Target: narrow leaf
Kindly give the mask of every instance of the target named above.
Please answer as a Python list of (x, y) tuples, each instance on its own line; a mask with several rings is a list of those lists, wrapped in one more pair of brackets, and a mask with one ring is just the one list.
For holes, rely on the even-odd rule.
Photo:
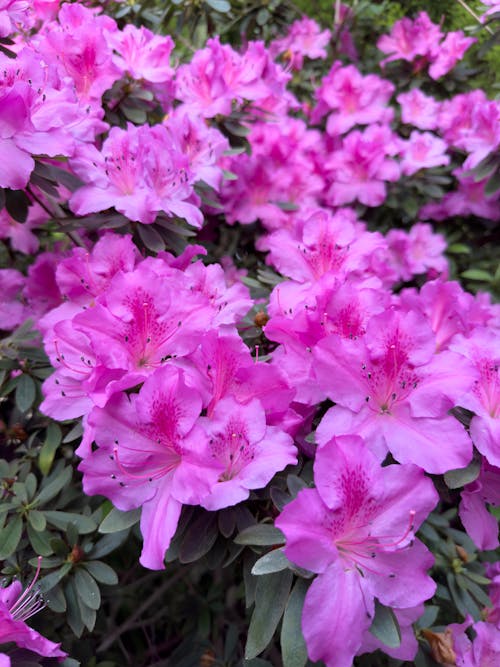
[(304, 601), (308, 588), (308, 583), (302, 579), (298, 579), (292, 591), (286, 606), (281, 629), (281, 647), (284, 667), (304, 667), (307, 661), (307, 651), (301, 628), (301, 620)]
[(249, 627), (244, 657), (248, 660), (254, 658), (266, 648), (272, 638), (284, 611), (291, 587), (293, 576), (289, 569), (284, 571), (260, 577), (257, 583), (255, 599), (255, 607)]

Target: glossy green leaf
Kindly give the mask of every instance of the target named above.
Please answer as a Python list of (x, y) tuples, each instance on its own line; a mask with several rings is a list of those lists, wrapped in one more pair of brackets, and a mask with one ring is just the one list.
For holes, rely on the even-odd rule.
[(290, 562), (281, 549), (277, 549), (267, 553), (257, 560), (251, 571), (252, 574), (256, 576), (277, 572), (288, 568)]
[(72, 470), (69, 466), (61, 469), (49, 479), (47, 479), (40, 492), (36, 497), (34, 502), (38, 505), (42, 505), (51, 500), (69, 483), (72, 477)]
[(3, 560), (12, 555), (15, 551), (21, 538), (23, 522), (21, 516), (17, 515), (12, 517), (0, 531), (0, 560)]
[(36, 386), (33, 378), (26, 374), (22, 374), (19, 378), (17, 383), (15, 396), (16, 404), (19, 410), (24, 413), (31, 408), (36, 396)]
[(115, 571), (108, 565), (100, 561), (91, 561), (83, 563), (83, 567), (89, 572), (92, 577), (101, 583), (107, 585), (116, 585), (118, 582), (118, 577)]
[(462, 487), (474, 481), (479, 475), (481, 468), (481, 462), (478, 460), (473, 460), (469, 465), (464, 468), (451, 470), (445, 473), (444, 478), (446, 484), (450, 489), (454, 489)]
[(106, 516), (99, 527), (99, 533), (105, 534), (119, 532), (128, 528), (129, 528), (139, 522), (141, 514), (140, 508), (126, 512), (121, 511), (113, 507), (110, 512)]
[(237, 535), (234, 541), (238, 544), (247, 545), (266, 546), (279, 545), (284, 544), (285, 540), (283, 533), (276, 527), (270, 524), (256, 524), (245, 529)]
[(90, 575), (88, 571), (82, 568), (78, 568), (75, 573), (74, 578), (74, 582), (77, 593), (85, 605), (91, 609), (95, 610), (99, 609), (101, 601), (100, 590), (94, 578)]
[(95, 521), (89, 517), (74, 513), (59, 511), (44, 511), (45, 515), (48, 522), (57, 528), (63, 530), (67, 530), (68, 523), (73, 522), (75, 523), (80, 534), (87, 534), (94, 531), (97, 527)]
[(392, 648), (396, 648), (400, 646), (401, 642), (401, 632), (398, 621), (392, 609), (383, 605), (376, 599), (375, 602), (375, 615), (372, 624), (370, 628), (370, 632), (385, 645)]
[(45, 441), (40, 451), (38, 464), (41, 472), (45, 475), (48, 475), (52, 466), (55, 454), (61, 442), (62, 434), (60, 427), (55, 422), (51, 422), (47, 428)]

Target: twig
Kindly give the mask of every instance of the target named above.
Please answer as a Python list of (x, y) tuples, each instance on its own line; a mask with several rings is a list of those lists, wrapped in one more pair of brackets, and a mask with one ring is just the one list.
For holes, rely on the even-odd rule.
[(180, 569), (166, 581), (133, 613), (129, 616), (127, 620), (122, 624), (103, 641), (97, 649), (98, 652), (102, 652), (106, 650), (125, 632), (133, 627), (136, 620), (168, 590), (172, 586), (180, 579), (184, 576), (184, 572)]
[(468, 6), (465, 0), (457, 0), (460, 5), (479, 23), (481, 24), (490, 35), (494, 34), (493, 30), (488, 26), (483, 24), (481, 20), (481, 18), (472, 8)]
[(73, 232), (65, 230), (61, 220), (58, 216), (54, 214), (44, 202), (32, 189), (29, 184), (26, 189), (29, 194), (45, 211), (52, 219), (56, 221), (61, 228), (68, 236), (72, 240), (74, 244), (80, 247), (87, 248), (80, 237), (77, 232)]

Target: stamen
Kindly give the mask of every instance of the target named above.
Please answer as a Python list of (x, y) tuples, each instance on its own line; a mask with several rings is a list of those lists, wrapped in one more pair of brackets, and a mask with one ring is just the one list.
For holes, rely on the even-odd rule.
[(144, 475), (131, 473), (131, 472), (127, 470), (121, 462), (118, 453), (118, 448), (114, 446), (113, 450), (114, 454), (114, 458), (120, 471), (124, 475), (132, 479), (143, 481), (145, 480), (150, 482), (163, 476), (172, 470), (176, 466), (171, 463), (164, 466), (154, 471)]
[(88, 375), (88, 372), (83, 370), (72, 367), (65, 359), (64, 355), (60, 351), (57, 338), (53, 340), (57, 356), (57, 360), (66, 368), (72, 372), (84, 375)]
[(31, 583), (11, 607), (10, 612), (14, 620), (20, 620), (25, 621), (43, 608), (45, 604), (39, 590), (35, 591), (32, 595), (31, 592), (40, 574), (42, 557), (39, 555), (35, 575)]

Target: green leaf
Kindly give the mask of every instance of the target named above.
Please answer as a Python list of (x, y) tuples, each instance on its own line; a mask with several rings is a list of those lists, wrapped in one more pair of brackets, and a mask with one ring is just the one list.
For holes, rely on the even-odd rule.
[(39, 555), (47, 557), (53, 554), (53, 550), (50, 544), (49, 539), (49, 535), (46, 531), (40, 532), (34, 529), (30, 523), (27, 527), (27, 532), (29, 540), (35, 552)]
[(224, 179), (227, 180), (237, 180), (238, 178), (238, 176), (234, 173), (228, 170), (224, 169), (222, 169), (222, 174)]
[(165, 249), (165, 243), (162, 237), (157, 230), (150, 225), (139, 224), (137, 228), (138, 233), (141, 240), (144, 246), (153, 252), (159, 252)]
[(45, 441), (40, 451), (38, 462), (39, 468), (43, 475), (48, 475), (52, 466), (56, 450), (61, 443), (62, 433), (59, 425), (52, 421), (47, 428)]
[(280, 571), (288, 568), (290, 562), (281, 549), (277, 549), (267, 553), (257, 560), (251, 571), (253, 575), (258, 576)]
[(304, 667), (307, 661), (307, 651), (301, 628), (301, 619), (305, 596), (309, 587), (307, 582), (302, 579), (298, 579), (291, 593), (285, 609), (282, 625), (280, 641), (284, 667)]
[(447, 252), (453, 254), (470, 254), (472, 249), (468, 246), (462, 243), (454, 243), (450, 245), (449, 245), (447, 249)]
[(5, 205), (8, 212), (13, 219), (18, 222), (24, 223), (27, 219), (30, 202), (28, 197), (23, 190), (16, 190), (4, 189), (6, 202)]
[(72, 568), (72, 563), (64, 563), (59, 569), (49, 574), (42, 578), (39, 582), (40, 589), (42, 593), (47, 593), (53, 589), (65, 576)]
[(0, 560), (3, 560), (12, 555), (15, 551), (21, 538), (23, 522), (21, 516), (17, 515), (12, 518), (3, 528), (0, 532)]
[(78, 602), (78, 595), (73, 581), (71, 578), (67, 583), (64, 589), (67, 605), (67, 611), (66, 618), (69, 625), (75, 635), (79, 638), (83, 633), (85, 624), (81, 617), (80, 606)]
[(205, 0), (206, 4), (213, 9), (217, 11), (222, 13), (226, 13), (230, 11), (231, 7), (230, 3), (226, 0)]
[(29, 511), (28, 516), (28, 521), (35, 531), (40, 532), (44, 531), (46, 526), (46, 520), (44, 514), (41, 512), (33, 509)]
[(383, 605), (375, 598), (375, 615), (370, 630), (371, 634), (381, 641), (385, 645), (392, 648), (396, 648), (400, 646), (401, 642), (401, 632), (398, 621), (392, 609)]
[(103, 520), (98, 529), (99, 533), (106, 534), (118, 532), (126, 529), (136, 524), (140, 520), (141, 512), (140, 508), (126, 512), (121, 511), (115, 508), (113, 508)]
[(24, 374), (19, 377), (16, 389), (15, 398), (18, 409), (23, 413), (27, 411), (32, 405), (36, 396), (36, 386), (33, 378), (26, 374)]
[(46, 481), (45, 486), (43, 486), (40, 492), (33, 501), (33, 504), (41, 505), (53, 499), (70, 481), (72, 477), (72, 470), (70, 466), (63, 468), (59, 471), (49, 481), (49, 477)]
[(91, 609), (95, 610), (99, 609), (101, 602), (100, 590), (94, 578), (83, 567), (76, 570), (74, 577), (74, 582), (77, 593), (85, 605)]
[(308, 486), (306, 482), (302, 479), (296, 475), (290, 474), (287, 477), (287, 483), (288, 489), (292, 497), (296, 497), (300, 491)]
[(84, 568), (90, 573), (92, 577), (101, 583), (107, 585), (116, 585), (118, 582), (118, 577), (115, 571), (108, 565), (100, 561), (90, 561), (82, 564)]
[(74, 522), (76, 525), (80, 534), (87, 534), (93, 532), (97, 527), (95, 521), (89, 517), (74, 513), (58, 511), (45, 511), (44, 513), (48, 522), (52, 525), (61, 530), (66, 530), (69, 522)]
[(236, 536), (234, 541), (238, 544), (264, 546), (280, 545), (284, 544), (285, 540), (283, 533), (277, 528), (270, 524), (256, 524), (245, 529)]
[(256, 588), (255, 597), (255, 607), (249, 627), (244, 657), (248, 660), (254, 658), (266, 648), (270, 641), (284, 612), (292, 582), (293, 576), (289, 569), (284, 571), (259, 577)]
[(214, 544), (218, 535), (218, 529), (216, 516), (214, 513), (208, 514), (204, 512), (193, 521), (186, 531), (181, 543), (178, 557), (181, 563), (188, 563), (196, 561), (208, 552)]
[(92, 559), (97, 559), (105, 556), (112, 552), (123, 544), (129, 533), (129, 528), (116, 533), (107, 534), (95, 544), (89, 555)]
[(449, 489), (454, 489), (462, 487), (474, 481), (479, 475), (481, 468), (481, 462), (478, 460), (473, 460), (466, 468), (450, 470), (444, 474), (444, 480)]
[(497, 171), (488, 181), (485, 186), (484, 193), (486, 197), (494, 195), (500, 188), (500, 171)]
[(488, 272), (480, 269), (469, 269), (462, 273), (461, 276), (470, 280), (482, 281), (486, 282), (490, 282), (494, 279)]

